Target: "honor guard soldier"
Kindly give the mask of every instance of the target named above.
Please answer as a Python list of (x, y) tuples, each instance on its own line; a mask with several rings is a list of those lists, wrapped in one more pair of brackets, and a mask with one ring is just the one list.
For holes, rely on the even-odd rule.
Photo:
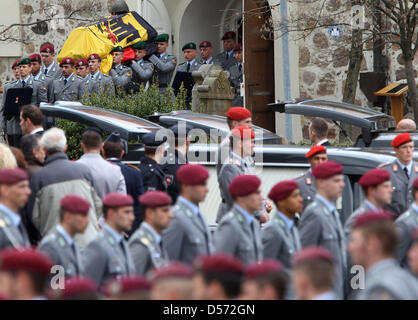
[(77, 76), (81, 78), (83, 80), (87, 82), (92, 77), (88, 77), (89, 73), (90, 73), (89, 69), (89, 65), (88, 60), (84, 59), (80, 59), (76, 61), (75, 65)]
[(166, 176), (166, 179), (172, 179), (172, 183), (168, 187), (167, 192), (171, 197), (173, 202), (175, 203), (180, 192), (180, 185), (177, 179), (176, 174), (181, 165), (188, 163), (187, 156), (189, 147), (191, 142), (190, 141), (189, 132), (193, 129), (192, 126), (187, 124), (183, 122), (172, 126), (168, 129), (174, 134), (174, 140), (169, 147), (167, 151), (167, 163), (163, 165), (163, 170)]
[(214, 59), (212, 55), (213, 53), (213, 49), (212, 45), (210, 41), (202, 41), (199, 46), (201, 59), (199, 61), (200, 64), (212, 64), (214, 63)]
[(167, 93), (167, 87), (169, 87), (172, 79), (173, 74), (177, 64), (177, 59), (175, 56), (166, 54), (166, 51), (168, 47), (169, 35), (167, 34), (159, 34), (154, 40), (157, 44), (157, 54), (152, 54), (148, 61), (153, 62), (154, 68), (154, 74), (157, 78), (160, 91), (160, 93)]
[(392, 216), (388, 213), (366, 212), (356, 218), (350, 238), (348, 249), (353, 263), (364, 267), (366, 271), (364, 287), (359, 290), (357, 295), (355, 296), (356, 300), (414, 300), (418, 299), (418, 282), (410, 273), (400, 267), (395, 258), (395, 254), (397, 243), (397, 235)]
[(142, 136), (142, 141), (144, 145), (145, 152), (145, 156), (140, 158), (139, 167), (143, 175), (144, 181), (144, 191), (157, 190), (166, 191), (168, 186), (172, 183), (172, 179), (166, 179), (165, 175), (160, 164), (159, 163), (164, 156), (165, 149), (164, 144), (167, 140), (167, 136), (162, 136), (160, 140), (156, 132), (151, 132)]
[(115, 46), (110, 52), (113, 58), (113, 66), (109, 73), (111, 77), (116, 88), (117, 93), (118, 89), (125, 90), (128, 84), (132, 79), (132, 69), (123, 65), (122, 64), (124, 49), (120, 46)]
[(401, 133), (396, 136), (392, 142), (392, 146), (394, 149), (397, 159), (391, 163), (387, 163), (381, 166), (384, 169), (388, 170), (391, 175), (391, 180), (393, 188), (392, 201), (388, 208), (397, 217), (407, 210), (413, 200), (412, 189), (413, 182), (418, 175), (418, 164), (413, 160), (414, 148), (414, 143), (412, 140), (410, 133)]
[(201, 63), (197, 61), (196, 57), (197, 53), (196, 48), (196, 44), (192, 42), (189, 42), (182, 47), (182, 51), (183, 51), (186, 62), (185, 62), (181, 64), (177, 67), (177, 72), (186, 72), (191, 73), (198, 70), (202, 64)]
[(62, 73), (61, 68), (59, 68), (57, 63), (55, 61), (55, 54), (54, 47), (53, 45), (49, 43), (44, 43), (46, 44), (41, 45), (40, 52), (40, 54), (42, 58), (43, 65), (41, 69), (41, 73), (49, 76), (55, 80), (61, 78)]
[(135, 267), (127, 244), (124, 238), (124, 233), (130, 230), (134, 221), (133, 206), (133, 200), (131, 196), (117, 193), (111, 193), (102, 199), (103, 205), (103, 213), (105, 221), (103, 227), (95, 239), (90, 242), (87, 246), (84, 253), (85, 269), (85, 274), (95, 281), (101, 288), (108, 280), (126, 275), (135, 275)]
[(108, 136), (104, 143), (103, 150), (103, 157), (108, 161), (119, 166), (125, 179), (126, 187), (126, 193), (132, 196), (134, 200), (134, 208), (135, 220), (133, 224), (132, 228), (128, 233), (129, 236), (138, 228), (143, 218), (141, 214), (138, 197), (144, 193), (144, 181), (142, 173), (139, 168), (133, 165), (127, 164), (122, 163), (121, 159), (123, 158), (124, 154), (124, 145), (120, 137), (120, 132), (114, 132)]
[(328, 250), (322, 247), (313, 246), (309, 246), (297, 253), (292, 260), (292, 282), (295, 289), (296, 296), (298, 300), (338, 300), (338, 298), (333, 290), (335, 282), (335, 274), (334, 259), (332, 253)]
[(85, 90), (85, 85), (83, 81), (73, 73), (74, 64), (74, 60), (71, 58), (65, 58), (60, 61), (60, 66), (62, 69), (62, 77), (53, 81), (51, 99), (50, 97), (50, 102), (53, 103), (56, 101), (77, 101), (81, 100), (84, 94)]
[(283, 300), (285, 299), (287, 283), (287, 276), (281, 263), (276, 260), (269, 260), (267, 259), (260, 263), (255, 263), (248, 266), (245, 271), (244, 278), (241, 288), (240, 300)]
[(223, 36), (221, 40), (223, 41), (224, 52), (219, 53), (216, 57), (214, 63), (220, 65), (221, 65), (224, 70), (230, 70), (228, 69), (237, 63), (237, 62), (233, 54), (233, 50), (236, 44), (236, 33), (232, 31), (227, 31)]
[(20, 147), (20, 140), (22, 133), (19, 123), (20, 122), (19, 115), (15, 116), (4, 116), (3, 113), (5, 110), (6, 98), (8, 90), (14, 88), (32, 88), (31, 104), (39, 106), (41, 102), (48, 102), (47, 97), (47, 90), (46, 86), (42, 84), (42, 82), (34, 79), (31, 73), (31, 62), (29, 58), (23, 58), (16, 64), (20, 69), (20, 79), (5, 85), (2, 100), (2, 111), (1, 115), (3, 123), (3, 128), (8, 138), (9, 145), (12, 146)]
[(17, 249), (30, 246), (30, 244), (26, 230), (18, 211), (23, 208), (28, 200), (31, 191), (29, 187), (29, 183), (27, 173), (21, 169), (1, 169), (0, 172), (0, 248), (13, 247)]
[(17, 64), (20, 60), (21, 59), (17, 59), (12, 65), (12, 70), (16, 80), (19, 80), (20, 78), (20, 69), (17, 65)]
[(264, 259), (275, 259), (280, 261), (289, 272), (291, 268), (291, 259), (293, 255), (301, 249), (301, 245), (299, 233), (294, 222), (294, 217), (296, 213), (302, 212), (303, 200), (300, 194), (297, 182), (293, 180), (288, 180), (277, 183), (271, 190), (268, 197), (276, 204), (277, 210), (272, 218), (266, 225), (262, 232), (262, 239), (264, 250)]
[(89, 55), (88, 59), (91, 79), (88, 85), (88, 89), (90, 94), (94, 92), (98, 95), (102, 95), (104, 94), (111, 95), (115, 95), (115, 87), (111, 77), (100, 72), (101, 58), (97, 53), (92, 53), (94, 54)]
[(414, 230), (418, 228), (418, 178), (416, 178), (413, 183), (413, 192), (414, 202), (410, 206), (408, 210), (396, 219), (395, 225), (398, 231), (398, 247), (396, 256), (398, 261), (402, 267), (409, 268), (407, 254), (412, 244), (413, 240), (413, 236)]
[[(313, 146), (306, 154), (305, 156), (311, 168), (303, 175), (295, 179), (298, 183), (301, 194), (304, 200), (303, 207), (304, 211), (308, 206), (314, 199), (316, 194), (316, 187), (315, 178), (312, 173), (312, 171), (317, 165), (322, 163), (328, 160), (325, 146)], [(342, 195), (342, 200), (341, 209), (337, 209), (341, 214), (340, 218), (343, 224), (346, 219), (350, 216), (353, 210), (353, 195), (350, 182), (347, 176), (343, 175), (344, 182), (345, 186)]]
[(169, 260), (166, 252), (163, 247), (162, 238), (162, 232), (168, 227), (173, 216), (171, 209), (171, 198), (165, 192), (159, 191), (150, 191), (140, 196), (139, 200), (143, 207), (144, 215), (144, 220), (141, 224), (138, 230), (134, 232), (129, 241), (129, 247), (136, 269), (136, 273), (140, 275), (146, 275), (152, 269), (157, 269), (167, 264)]
[(115, 279), (109, 282), (104, 289), (104, 293), (107, 300), (150, 300), (150, 293), (151, 283), (142, 277), (137, 276), (123, 277), (119, 279)]
[(202, 256), (197, 259), (194, 264), (193, 284), (194, 298), (196, 300), (237, 300), (240, 292), (245, 270), (243, 264), (235, 257), (219, 253), (211, 256)]
[(344, 298), (348, 292), (347, 281), (347, 265), (346, 242), (345, 235), (338, 212), (335, 205), (336, 200), (340, 197), (344, 187), (343, 174), (342, 176), (343, 168), (339, 163), (328, 161), (317, 165), (312, 171), (312, 174), (315, 178), (317, 193), (315, 198), (303, 212), (299, 225), (299, 229), (302, 247), (314, 245), (320, 246), (326, 248), (333, 254), (336, 277), (336, 283), (335, 292), (339, 298)]
[(209, 177), (209, 173), (205, 166), (200, 165), (184, 164), (177, 172), (177, 177), (181, 185), (180, 195), (177, 199), (176, 205), (172, 209), (174, 217), (169, 226), (163, 233), (163, 241), (164, 247), (167, 251), (170, 260), (185, 263), (190, 265), (197, 256), (210, 254), (214, 251), (210, 232), (205, 219), (199, 209), (199, 203), (204, 201), (208, 192), (207, 181)]
[(390, 180), (390, 175), (388, 171), (383, 169), (376, 168), (367, 172), (360, 178), (358, 183), (363, 189), (366, 198), (357, 210), (355, 210), (350, 216), (345, 223), (345, 231), (347, 240), (351, 232), (353, 223), (357, 217), (367, 211), (372, 211), (379, 212), (387, 205), (391, 203), (392, 193), (392, 186)]
[(261, 180), (257, 177), (253, 175), (241, 175), (233, 179), (229, 187), (229, 192), (231, 195), (234, 203), (231, 209), (221, 220), (215, 234), (215, 247), (217, 252), (222, 252), (237, 257), (242, 263), (247, 264), (263, 260), (263, 249), (261, 235), (260, 225), (258, 221), (254, 216), (254, 212), (258, 211), (262, 204), (261, 187)]
[(243, 66), (243, 62), (242, 45), (243, 44), (240, 43), (236, 44), (233, 50), (234, 54), (234, 58), (236, 59), (237, 63), (230, 67), (229, 70), (230, 75), (229, 80), (231, 85), (234, 89), (235, 93), (235, 98), (233, 102), (232, 101), (233, 105), (243, 105), (243, 99), (241, 95), (241, 84), (243, 81), (243, 73), (244, 71)]
[(80, 253), (77, 245), (74, 240), (75, 235), (84, 232), (90, 222), (88, 214), (90, 207), (89, 203), (81, 197), (76, 195), (68, 195), (61, 199), (60, 223), (53, 231), (43, 238), (38, 247), (38, 250), (49, 256), (49, 257), (55, 265), (60, 265), (64, 267), (65, 275), (69, 277), (79, 276), (83, 273)]
[(140, 91), (140, 86), (143, 85), (145, 89), (148, 88), (149, 82), (152, 78), (154, 71), (154, 65), (150, 62), (143, 60), (146, 55), (146, 42), (136, 42), (132, 47), (134, 50), (135, 56), (135, 60), (131, 61), (131, 67), (133, 71), (132, 80), (128, 88), (128, 92), (132, 92), (135, 93)]

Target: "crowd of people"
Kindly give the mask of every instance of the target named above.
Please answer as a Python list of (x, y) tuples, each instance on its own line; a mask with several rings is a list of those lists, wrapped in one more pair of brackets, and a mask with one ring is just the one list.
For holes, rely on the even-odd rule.
[[(216, 229), (210, 228), (198, 206), (207, 198), (209, 173), (204, 165), (188, 163), (191, 126), (180, 123), (169, 128), (175, 140), (161, 138), (156, 131), (142, 137), (145, 151), (138, 167), (122, 163), (124, 148), (119, 132), (113, 132), (103, 142), (101, 133), (94, 128), (85, 129), (81, 143), (83, 154), (76, 162), (66, 156), (67, 138), (61, 129), (55, 128), (43, 131), (43, 115), (38, 107), (29, 104), (21, 109), (20, 124), (23, 133), (20, 149), (0, 144), (0, 292), (5, 298), (20, 299), (264, 299), (418, 299), (418, 165), (413, 160), (414, 143), (409, 133), (399, 133), (392, 143), (397, 160), (366, 172), (358, 182), (365, 196), (363, 203), (353, 213), (336, 206), (340, 198), (350, 197), (351, 187), (347, 187), (342, 165), (327, 158), (326, 121), (314, 118), (309, 128), (311, 140), (314, 144), (306, 155), (310, 168), (305, 175), (276, 183), (265, 198), (261, 191), (262, 182), (256, 174), (253, 154), (255, 143), (251, 111), (242, 107), (231, 107), (225, 117), (231, 133), (218, 146), (217, 177), (222, 200), (218, 209)], [(62, 267), (62, 286), (57, 286), (57, 274)], [(163, 158), (170, 160), (163, 165)]]

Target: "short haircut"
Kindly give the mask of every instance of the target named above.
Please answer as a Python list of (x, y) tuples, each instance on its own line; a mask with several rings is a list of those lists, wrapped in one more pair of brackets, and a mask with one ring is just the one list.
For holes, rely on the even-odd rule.
[(360, 226), (358, 229), (362, 232), (363, 236), (367, 239), (371, 236), (375, 236), (381, 244), (382, 248), (382, 254), (389, 256), (394, 256), (397, 248), (398, 239), (398, 235), (395, 227), (392, 221), (388, 220), (378, 221), (370, 223), (366, 225)]
[(146, 155), (152, 155), (152, 156), (156, 154), (157, 148), (155, 147), (150, 147), (144, 146), (145, 154)]
[(23, 119), (26, 120), (29, 118), (33, 124), (33, 125), (38, 126), (42, 125), (43, 120), (43, 116), (42, 112), (39, 107), (32, 105), (26, 105), (21, 108), (21, 114)]
[(305, 274), (309, 279), (313, 287), (317, 290), (327, 290), (332, 289), (334, 285), (335, 276), (335, 272), (332, 262), (320, 259), (315, 260), (308, 260), (302, 261), (298, 263), (293, 267), (294, 271), (299, 271)]
[(64, 131), (62, 129), (56, 128), (55, 127), (46, 131), (43, 135), (40, 141), (40, 145), (43, 146), (48, 153), (51, 154), (59, 152), (64, 152), (66, 147), (67, 141)]
[(39, 142), (41, 138), (39, 135), (33, 134), (32, 135), (28, 134), (28, 135), (23, 136), (20, 143), (21, 145), (21, 149), (24, 155), (26, 160), (34, 158), (33, 157), (33, 150), (39, 150), (40, 148), (40, 144)]
[(218, 282), (222, 287), (227, 298), (230, 299), (235, 298), (239, 295), (242, 281), (243, 281), (243, 274), (236, 272), (221, 273), (209, 272), (201, 272), (202, 276), (206, 284), (209, 284), (213, 282)]
[(265, 275), (257, 277), (257, 278), (253, 280), (257, 283), (260, 288), (264, 288), (264, 287), (269, 285), (272, 286), (279, 300), (284, 300), (285, 298), (286, 290), (287, 286), (286, 284), (288, 280), (286, 274), (282, 271), (278, 271), (280, 272), (275, 272), (269, 273)]
[(102, 138), (100, 134), (94, 131), (87, 131), (83, 133), (82, 138), (82, 142), (86, 148), (91, 149), (99, 149), (102, 142)]
[(103, 147), (105, 154), (107, 158), (120, 158), (123, 150), (124, 150), (124, 146), (122, 142), (109, 142), (109, 141), (104, 143), (104, 147)]
[(110, 208), (104, 205), (102, 206), (103, 216), (106, 220), (108, 213), (108, 211)]
[(316, 133), (317, 137), (323, 139), (323, 138), (327, 138), (328, 134), (328, 126), (327, 122), (324, 119), (320, 118), (313, 118), (310, 125), (311, 127), (311, 131), (313, 131)]

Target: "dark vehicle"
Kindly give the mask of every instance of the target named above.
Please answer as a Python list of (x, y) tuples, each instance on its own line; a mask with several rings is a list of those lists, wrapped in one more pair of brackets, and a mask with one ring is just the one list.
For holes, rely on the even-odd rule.
[[(159, 124), (143, 119), (122, 113), (100, 108), (84, 106), (78, 103), (59, 102), (53, 105), (41, 103), (41, 109), (45, 115), (52, 116), (82, 123), (90, 126), (94, 126), (105, 132), (110, 133), (116, 130), (120, 132), (123, 138), (130, 141), (124, 161), (133, 164), (137, 163), (144, 150), (139, 140), (142, 135), (148, 132), (163, 129)], [(270, 144), (261, 140), (256, 142), (255, 157), (258, 173), (263, 182), (262, 187), (263, 195), (267, 195), (272, 186), (282, 180), (294, 178), (306, 172), (309, 167), (305, 155), (310, 147), (304, 147)], [(356, 208), (362, 200), (362, 195), (357, 184), (358, 178), (367, 171), (378, 166), (383, 163), (391, 161), (395, 159), (390, 153), (381, 151), (373, 151), (369, 149), (329, 148), (328, 153), (329, 159), (340, 162), (344, 167), (344, 173), (349, 177), (353, 190), (353, 207)], [(204, 164), (210, 170), (209, 187), (209, 193), (201, 208), (210, 223), (214, 223), (220, 198), (215, 166), (218, 147), (217, 143), (193, 143), (190, 147), (188, 156), (190, 161)], [(216, 127), (211, 120), (214, 116), (198, 114), (195, 119), (199, 119), (199, 126), (210, 128)], [(187, 113), (178, 113), (175, 117), (176, 121), (186, 121), (193, 118), (193, 114)], [(161, 115), (157, 121), (165, 121)], [(165, 122), (166, 127), (174, 122)], [(271, 137), (266, 133), (267, 140)], [(133, 144), (132, 141), (139, 141)]]

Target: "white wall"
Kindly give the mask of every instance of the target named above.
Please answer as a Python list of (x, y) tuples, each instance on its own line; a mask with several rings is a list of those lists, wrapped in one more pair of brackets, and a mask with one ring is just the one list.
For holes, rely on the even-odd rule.
[[(16, 23), (20, 23), (21, 19), (20, 18), (20, 2), (15, 0), (1, 0), (2, 10), (0, 10), (0, 21), (1, 29), (3, 29), (3, 26), (8, 26)], [(0, 49), (0, 57), (20, 57), (22, 53), (22, 44), (13, 40), (12, 42), (1, 42)], [(13, 29), (17, 31), (17, 33), (12, 35), (15, 39), (20, 37), (20, 31), (16, 28)]]

